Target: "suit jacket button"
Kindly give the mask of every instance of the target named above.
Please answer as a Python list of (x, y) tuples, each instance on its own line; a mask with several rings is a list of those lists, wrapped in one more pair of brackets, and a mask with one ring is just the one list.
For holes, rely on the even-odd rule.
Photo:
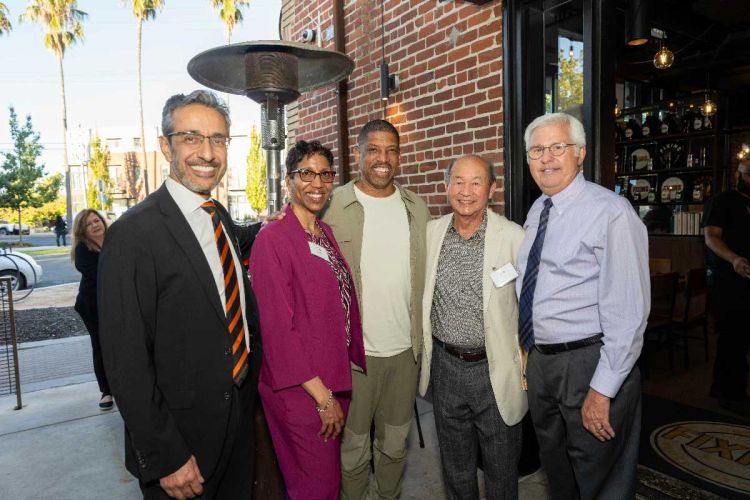
[(224, 398), (225, 400), (229, 400), (230, 398), (230, 394), (229, 392), (225, 392), (224, 394)]
[(224, 354), (226, 356), (228, 356), (232, 354), (231, 347), (230, 349), (229, 347), (225, 349)]

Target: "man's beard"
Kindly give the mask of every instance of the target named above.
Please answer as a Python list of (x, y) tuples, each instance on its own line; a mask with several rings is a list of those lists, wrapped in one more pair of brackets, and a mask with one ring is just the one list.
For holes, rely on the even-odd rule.
[(745, 181), (742, 176), (743, 175), (740, 175), (737, 180), (737, 190), (742, 193), (748, 196), (750, 196), (750, 183), (746, 182)]

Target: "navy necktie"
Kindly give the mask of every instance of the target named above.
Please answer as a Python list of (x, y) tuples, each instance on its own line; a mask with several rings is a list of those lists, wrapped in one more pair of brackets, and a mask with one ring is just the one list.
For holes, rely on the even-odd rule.
[(523, 280), (519, 304), (519, 342), (524, 351), (528, 352), (534, 344), (533, 317), (533, 305), (534, 295), (542, 250), (544, 242), (549, 213), (552, 203), (551, 198), (547, 198), (544, 202), (544, 207), (540, 215), (537, 233), (529, 253), (526, 269)]

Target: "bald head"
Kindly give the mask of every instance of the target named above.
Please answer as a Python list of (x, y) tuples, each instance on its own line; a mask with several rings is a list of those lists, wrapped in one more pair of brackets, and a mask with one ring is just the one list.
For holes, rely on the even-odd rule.
[(469, 162), (478, 164), (483, 166), (487, 174), (488, 184), (493, 184), (496, 180), (496, 178), (493, 165), (488, 161), (477, 155), (470, 154), (459, 157), (451, 161), (445, 172), (445, 182), (447, 186), (451, 181), (451, 175), (456, 165), (461, 162)]

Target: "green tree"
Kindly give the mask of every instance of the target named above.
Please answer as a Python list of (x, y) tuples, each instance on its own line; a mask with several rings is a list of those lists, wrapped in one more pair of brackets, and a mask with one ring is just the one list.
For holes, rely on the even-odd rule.
[(126, 0), (132, 7), (132, 12), (137, 21), (137, 80), (139, 107), (139, 116), (141, 140), (141, 152), (143, 160), (144, 182), (145, 194), (149, 195), (148, 166), (148, 161), (146, 152), (143, 110), (142, 71), (142, 33), (144, 21), (155, 19), (157, 13), (163, 10), (164, 6), (164, 0)]
[(249, 202), (253, 210), (260, 213), (267, 208), (267, 188), (266, 165), (264, 154), (261, 148), (260, 138), (255, 126), (253, 126), (250, 135), (250, 146), (247, 158), (247, 172), (246, 195)]
[(565, 52), (562, 48), (559, 53), (558, 92), (556, 111), (564, 111), (583, 103), (583, 69), (582, 65), (583, 51), (580, 52), (581, 56), (580, 61), (572, 51), (565, 57)]
[[(45, 203), (39, 207), (31, 207), (23, 210), (22, 215), (22, 224), (29, 225), (35, 227), (49, 226), (50, 221), (54, 221), (57, 215), (65, 214), (66, 204), (64, 196), (58, 196), (55, 200)], [(11, 209), (5, 208), (0, 208), (0, 219), (7, 220), (13, 220), (17, 217), (17, 213)], [(50, 179), (52, 177), (46, 177), (44, 180)], [(60, 178), (60, 184), (62, 184), (62, 179)], [(60, 177), (59, 173), (56, 177)]]
[[(57, 198), (61, 183), (61, 178), (60, 174), (44, 178), (44, 165), (38, 164), (38, 160), (42, 152), (42, 147), (39, 134), (34, 131), (30, 115), (26, 116), (25, 124), (21, 125), (14, 108), (10, 106), (10, 118), (9, 123), (13, 147), (10, 153), (5, 153), (3, 162), (0, 168), (0, 205), (14, 211), (16, 215), (19, 226), (22, 222), (22, 213), (24, 209), (31, 207), (38, 207)], [(19, 241), (22, 241), (23, 232), (19, 231)]]
[(10, 22), (8, 15), (9, 12), (6, 5), (0, 1), (0, 37), (4, 33), (8, 33), (12, 30), (12, 25)]
[(72, 203), (70, 170), (68, 154), (67, 113), (63, 60), (66, 49), (83, 39), (83, 26), (82, 21), (87, 17), (86, 13), (77, 8), (77, 0), (31, 0), (20, 18), (21, 22), (34, 22), (40, 25), (44, 31), (44, 46), (53, 51), (57, 60), (60, 78), (61, 90), (63, 136), (63, 164), (65, 175), (66, 203), (67, 221), (69, 226), (72, 226)]
[(210, 0), (211, 6), (219, 9), (219, 18), (224, 23), (226, 31), (226, 43), (230, 45), (232, 33), (237, 23), (242, 23), (243, 17), (241, 9), (245, 6), (249, 5), (250, 0)]
[[(97, 135), (91, 140), (91, 157), (88, 166), (89, 171), (86, 195), (88, 207), (106, 210), (111, 210), (112, 202), (110, 195), (112, 184), (109, 174), (109, 162), (111, 157), (108, 146), (103, 148), (101, 138)], [(102, 191), (99, 190), (99, 184), (100, 180), (102, 184)], [(100, 192), (102, 193), (104, 204), (100, 198)]]

